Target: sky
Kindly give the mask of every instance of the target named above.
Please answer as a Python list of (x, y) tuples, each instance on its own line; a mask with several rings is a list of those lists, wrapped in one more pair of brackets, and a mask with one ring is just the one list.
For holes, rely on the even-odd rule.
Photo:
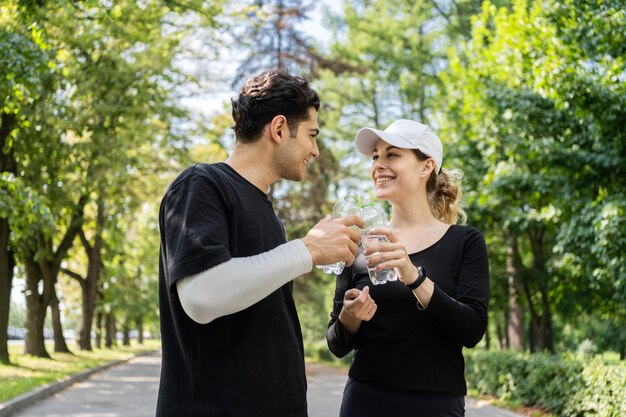
[[(216, 68), (213, 68), (213, 73), (218, 73), (225, 76), (229, 81), (225, 83), (214, 82), (210, 87), (210, 91), (204, 92), (198, 92), (181, 99), (182, 104), (193, 111), (209, 116), (222, 110), (224, 105), (227, 104), (232, 97), (236, 96), (237, 90), (230, 88), (230, 80), (233, 76), (237, 67), (237, 61), (234, 55), (235, 51), (224, 48), (220, 52), (220, 57), (219, 62), (214, 62)], [(325, 8), (330, 10), (334, 13), (340, 13), (343, 8), (343, 1), (322, 0), (316, 3), (309, 20), (303, 23), (302, 30), (314, 39), (321, 45), (328, 45), (331, 39), (331, 32), (327, 30), (319, 30), (325, 26), (322, 24), (323, 16), (323, 11)]]

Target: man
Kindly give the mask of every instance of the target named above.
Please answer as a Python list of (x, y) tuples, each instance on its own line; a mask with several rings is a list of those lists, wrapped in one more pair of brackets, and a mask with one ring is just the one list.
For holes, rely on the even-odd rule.
[(287, 242), (283, 227), (275, 214), (267, 193), (271, 185), (281, 178), (296, 181), (303, 180), (307, 166), (319, 153), (316, 141), (319, 130), (317, 115), (320, 103), (317, 94), (303, 78), (293, 76), (282, 70), (271, 70), (249, 80), (243, 87), (237, 100), (232, 102), (236, 144), (232, 155), (223, 163), (194, 165), (181, 173), (168, 188), (161, 204), (159, 219), (161, 238), (159, 291), (163, 358), (156, 416), (234, 416), (301, 417), (307, 415), (306, 382), (301, 331), (292, 295), (292, 280), (312, 270), (312, 265), (330, 264), (339, 261), (354, 262), (359, 234), (348, 226), (362, 226), (361, 220), (354, 216), (338, 219), (324, 218), (302, 238)]

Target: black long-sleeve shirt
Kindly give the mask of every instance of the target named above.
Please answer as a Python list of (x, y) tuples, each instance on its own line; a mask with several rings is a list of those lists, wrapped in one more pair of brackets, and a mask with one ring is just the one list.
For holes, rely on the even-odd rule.
[[(411, 290), (399, 281), (389, 282), (383, 285), (373, 285), (369, 278), (364, 256), (360, 253), (352, 266), (337, 277), (333, 309), (327, 333), (327, 339), (330, 350), (338, 357), (343, 357), (354, 349), (355, 354), (349, 373), (351, 378), (381, 387), (425, 393), (460, 395), (466, 394), (462, 348), (475, 346), (481, 339), (486, 329), (489, 292), (489, 272), (487, 248), (481, 233), (473, 227), (452, 225), (441, 239), (433, 245), (421, 251), (409, 255), (413, 264), (425, 267), (427, 277), (435, 283), (435, 289), (428, 307), (422, 310), (418, 309), (416, 299)], [(363, 289), (366, 285), (370, 287), (370, 294), (378, 306), (376, 313), (370, 321), (363, 321), (355, 335), (351, 335), (338, 320), (345, 292), (351, 288)]]

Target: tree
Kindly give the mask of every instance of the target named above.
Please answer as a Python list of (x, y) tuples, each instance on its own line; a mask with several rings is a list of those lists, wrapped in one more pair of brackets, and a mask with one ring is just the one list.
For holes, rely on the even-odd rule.
[[(581, 268), (586, 260), (579, 257), (572, 263), (562, 256), (573, 243), (566, 236), (595, 233), (584, 220), (591, 212), (598, 213), (598, 204), (611, 192), (610, 216), (602, 218), (612, 231), (622, 223), (621, 210), (623, 199), (619, 177), (624, 165), (624, 132), (619, 126), (624, 119), (624, 84), (618, 82), (624, 58), (597, 53), (610, 47), (599, 42), (590, 50), (573, 35), (587, 14), (573, 2), (540, 4), (517, 1), (510, 12), (485, 2), (482, 15), (476, 22), (473, 38), (465, 56), (454, 58), (447, 84), (448, 97), (451, 103), (448, 126), (460, 150), (466, 152), (477, 182), (474, 202), (488, 220), (489, 234), (501, 233), (505, 236), (514, 269), (514, 277), (522, 289), (529, 320), (529, 347), (533, 350), (553, 350), (552, 317), (559, 305), (557, 301), (560, 294), (589, 296), (590, 282), (572, 286), (572, 270)], [(623, 251), (623, 239), (618, 231), (616, 239), (606, 244), (602, 260), (613, 266)], [(623, 27), (622, 14), (613, 5), (603, 4), (590, 7), (594, 12), (613, 17), (610, 29)], [(618, 290), (618, 298), (623, 306), (624, 299)], [(558, 26), (554, 21), (567, 16)], [(602, 284), (615, 288), (607, 279)], [(607, 40), (613, 37), (600, 35), (599, 39)]]
[[(17, 178), (18, 172), (18, 165), (16, 157), (16, 145), (19, 130), (28, 125), (28, 116), (38, 104), (43, 96), (50, 77), (49, 65), (50, 59), (46, 51), (45, 45), (36, 28), (32, 28), (30, 32), (21, 30), (17, 17), (18, 8), (16, 4), (8, 3), (0, 18), (0, 65), (3, 69), (3, 76), (0, 82), (0, 96), (4, 99), (0, 106), (0, 176), (2, 174), (0, 202), (0, 362), (9, 362), (7, 343), (7, 329), (9, 317), (10, 296), (15, 262), (16, 242), (22, 241), (25, 237), (21, 233), (29, 231), (30, 225), (36, 223), (37, 219), (34, 215), (44, 209), (34, 200), (24, 206), (22, 198), (33, 194), (33, 190)], [(17, 211), (25, 217), (16, 216)]]
[[(114, 217), (138, 202), (124, 187), (134, 179), (132, 173), (171, 165), (169, 158), (186, 145), (180, 138), (186, 131), (174, 132), (174, 121), (184, 122), (184, 113), (173, 103), (171, 89), (189, 79), (173, 65), (173, 56), (188, 27), (183, 20), (176, 20), (176, 13), (197, 13), (204, 22), (212, 22), (222, 2), (189, 1), (185, 7), (160, 3), (138, 4), (132, 1), (117, 2), (114, 6), (100, 2), (72, 2), (60, 0), (40, 3), (10, 3), (12, 30), (28, 27), (40, 50), (48, 51), (51, 58), (42, 65), (35, 59), (29, 71), (21, 71), (20, 65), (28, 61), (19, 56), (11, 64), (18, 80), (50, 80), (42, 85), (40, 97), (27, 95), (23, 100), (31, 105), (24, 126), (19, 130), (9, 130), (14, 137), (16, 170), (21, 179), (54, 215), (54, 226), (49, 230), (33, 230), (21, 240), (19, 254), (27, 275), (28, 334), (25, 351), (42, 356), (47, 356), (43, 342), (43, 322), (48, 306), (53, 312), (55, 342), (64, 344), (55, 287), (60, 269), (78, 236), (88, 252), (90, 280), (96, 282), (102, 270), (103, 237), (107, 227), (115, 227)], [(88, 309), (83, 334), (84, 347), (93, 310)], [(88, 290), (86, 300), (88, 306), (93, 305), (94, 290)]]
[(62, 38), (62, 47), (69, 55), (64, 64), (72, 83), (69, 97), (81, 136), (77, 138), (81, 144), (78, 161), (86, 170), (83, 186), (88, 192), (90, 199), (83, 214), (84, 224), (78, 234), (86, 255), (87, 263), (84, 274), (70, 273), (80, 283), (83, 294), (83, 315), (79, 338), (80, 349), (91, 350), (91, 331), (99, 284), (105, 265), (106, 238), (116, 227), (117, 217), (138, 204), (137, 188), (130, 186), (137, 172), (144, 173), (160, 162), (152, 147), (176, 136), (171, 131), (173, 118), (185, 116), (169, 99), (168, 89), (181, 83), (183, 79), (172, 67), (172, 61), (182, 34), (176, 31), (163, 36), (162, 25), (169, 11), (157, 3), (139, 7), (134, 1), (118, 2), (112, 11), (98, 7), (80, 6), (75, 11), (74, 26), (65, 29), (80, 36)]
[(238, 85), (249, 76), (254, 75), (273, 67), (285, 68), (292, 72), (308, 74), (313, 73), (319, 64), (320, 56), (315, 50), (310, 39), (300, 28), (303, 22), (309, 19), (308, 15), (314, 6), (314, 2), (306, 0), (278, 0), (274, 1), (255, 0), (237, 4), (232, 12), (233, 19), (237, 21), (244, 21), (245, 25), (231, 24), (233, 43), (242, 46), (238, 49), (244, 54), (233, 78), (233, 86)]

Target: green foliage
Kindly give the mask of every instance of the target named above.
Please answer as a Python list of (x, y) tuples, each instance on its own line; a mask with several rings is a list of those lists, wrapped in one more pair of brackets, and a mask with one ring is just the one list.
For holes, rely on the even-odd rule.
[(491, 354), (485, 352), (477, 351), (469, 355), (465, 354), (466, 361), (465, 370), (466, 378), (468, 382), (468, 388), (476, 391), (481, 394), (490, 393), (506, 400), (514, 399), (514, 393), (519, 390), (516, 375), (520, 375), (523, 371), (523, 364), (517, 360), (517, 356), (514, 352), (503, 351)]
[(555, 3), (555, 13), (551, 14), (551, 19), (559, 29), (560, 35), (570, 43), (577, 44), (589, 56), (598, 61), (617, 59), (623, 60), (626, 53), (626, 34), (623, 29), (626, 22), (626, 11), (622, 0), (592, 2), (581, 0), (566, 0)]
[[(395, 0), (346, 2), (329, 55), (322, 58), (301, 34), (298, 24), (309, 9), (288, 1), (283, 5), (296, 14), (289, 22), (281, 21), (280, 7), (242, 9), (256, 14), (247, 39), (256, 63), (279, 62), (281, 50), (305, 69), (321, 64), (311, 76), (322, 98), (320, 147), (322, 152), (303, 184), (276, 184), (272, 195), (290, 238), (301, 237), (350, 188), (369, 196), (368, 159), (354, 152), (352, 140), (359, 126), (383, 127), (397, 117), (421, 119), (438, 129), (446, 150), (445, 167), (463, 167), (465, 199), (470, 223), (482, 229), (490, 250), (492, 290), (490, 322), (503, 329), (508, 305), (507, 248), (513, 240), (517, 243), (520, 268), (516, 279), (527, 285), (526, 319), (532, 307), (545, 301), (554, 315), (559, 349), (623, 352), (626, 345), (626, 197), (624, 193), (626, 96), (626, 10), (622, 1), (492, 1), (421, 2)], [(191, 157), (187, 152), (194, 136), (207, 132), (218, 137), (232, 121), (226, 116), (206, 122), (208, 128), (194, 127), (178, 104), (182, 87), (196, 78), (175, 65), (175, 58), (189, 54), (187, 37), (200, 42), (208, 56), (218, 52), (217, 36), (232, 35), (233, 27), (220, 26), (222, 33), (215, 33), (225, 6), (241, 7), (224, 1), (106, 2), (99, 0), (8, 1), (0, 8), (0, 112), (11, 130), (3, 151), (13, 153), (19, 169), (16, 176), (2, 176), (0, 190), (0, 217), (10, 217), (13, 246), (25, 241), (30, 249), (38, 232), (47, 237), (47, 251), (58, 246), (80, 195), (88, 195), (82, 226), (88, 241), (101, 232), (103, 237), (102, 307), (116, 312), (121, 321), (156, 320), (157, 234), (156, 205), (171, 176), (192, 159), (217, 160), (226, 156), (212, 136), (210, 147), (196, 146)], [(571, 376), (581, 366), (575, 362), (553, 363), (554, 357), (520, 360), (515, 354), (505, 353), (478, 366), (485, 392), (563, 407), (564, 394), (554, 381), (586, 386), (580, 410), (613, 410), (606, 403), (608, 397), (622, 398), (614, 388), (625, 386), (620, 371), (602, 373), (585, 367), (581, 377)], [(329, 358), (324, 336), (332, 303), (333, 278), (316, 271), (294, 282), (307, 353), (314, 357)], [(66, 263), (83, 273), (87, 262), (83, 249), (73, 247)], [(101, 196), (107, 215), (102, 231), (96, 222), (96, 199)], [(274, 52), (260, 57), (256, 36)], [(284, 31), (271, 27), (278, 22), (288, 23)], [(75, 284), (62, 292), (78, 291)], [(589, 400), (596, 389), (598, 400)]]
[(603, 365), (596, 360), (586, 364), (582, 373), (582, 378), (585, 383), (584, 387), (574, 396), (570, 396), (570, 402), (565, 408), (564, 415), (569, 416), (587, 416), (610, 417), (617, 417), (626, 415), (626, 390), (623, 389), (626, 385), (626, 367), (624, 364), (616, 365)]
[(346, 368), (351, 364), (355, 352), (352, 352), (342, 358), (338, 358), (331, 353), (325, 340), (317, 340), (305, 344), (305, 358), (314, 362), (320, 362)]
[[(33, 102), (39, 96), (45, 76), (49, 75), (48, 60), (48, 55), (41, 45), (36, 43), (34, 39), (28, 37), (23, 34), (11, 32), (0, 26), (0, 68), (3, 68), (3, 75), (0, 79), (0, 97), (2, 101), (0, 109), (3, 113), (17, 113), (22, 105)], [(37, 31), (33, 28), (31, 35), (37, 35)]]
[[(181, 41), (189, 32), (193, 24), (207, 24), (206, 30), (212, 29), (223, 2), (139, 2), (128, 0), (114, 2), (53, 0), (42, 2), (5, 1), (0, 9), (0, 64), (3, 72), (0, 81), (1, 137), (9, 167), (17, 174), (1, 178), (0, 216), (9, 216), (13, 249), (20, 253), (38, 253), (50, 260), (60, 246), (66, 250), (53, 258), (85, 276), (87, 258), (84, 252), (72, 246), (84, 242), (93, 244), (98, 237), (103, 237), (102, 276), (110, 291), (100, 290), (107, 302), (120, 291), (124, 296), (115, 306), (119, 314), (140, 322), (156, 321), (156, 263), (152, 262), (158, 240), (156, 221), (141, 223), (141, 231), (133, 230), (134, 216), (148, 215), (155, 221), (156, 213), (143, 211), (155, 205), (169, 179), (170, 171), (180, 170), (177, 160), (184, 156), (190, 143), (187, 114), (180, 106), (177, 88), (194, 78), (183, 73), (174, 61), (181, 50)], [(73, 224), (82, 226), (82, 239), (64, 239)], [(102, 208), (104, 222), (98, 220), (98, 208)], [(66, 294), (78, 290), (63, 288)], [(5, 143), (5, 135), (8, 129), (10, 136)], [(56, 264), (51, 269), (56, 278)], [(84, 198), (87, 204), (76, 205)]]
[[(519, 255), (517, 279), (527, 288), (525, 306), (546, 318), (550, 310), (559, 309), (566, 314), (589, 301), (600, 310), (623, 321), (623, 284), (625, 253), (623, 176), (626, 159), (625, 107), (626, 93), (623, 80), (624, 59), (613, 39), (624, 37), (624, 13), (617, 3), (549, 2), (516, 1), (510, 11), (485, 1), (482, 13), (475, 18), (472, 41), (464, 53), (451, 52), (450, 69), (443, 77), (449, 109), (445, 129), (455, 141), (451, 157), (464, 160), (468, 179), (472, 189), (468, 194), (471, 214), (478, 210), (486, 236), (502, 234), (509, 237), (504, 246), (490, 246), (491, 253), (503, 251), (513, 242), (518, 245)], [(588, 21), (591, 16), (605, 15), (609, 21), (593, 25)], [(491, 255), (496, 262), (507, 260), (505, 255)]]
[(54, 220), (49, 208), (44, 204), (36, 191), (29, 187), (20, 179), (11, 174), (5, 172), (0, 175), (0, 218), (8, 218), (10, 227), (12, 232), (10, 245), (16, 252), (27, 246), (30, 250), (36, 250), (32, 237), (36, 236), (40, 233), (44, 236), (50, 236), (54, 226)]
[(604, 364), (598, 359), (592, 360), (541, 354), (524, 354), (507, 351), (466, 351), (466, 375), (469, 390), (479, 395), (494, 395), (511, 402), (529, 406), (539, 406), (562, 417), (592, 416), (615, 417), (623, 415), (626, 408), (626, 399), (623, 388), (626, 384), (626, 364)]
[(624, 304), (626, 297), (626, 233), (626, 194), (618, 193), (613, 195), (603, 195), (597, 200), (582, 208), (576, 216), (561, 229), (559, 236), (560, 245), (556, 249), (564, 255), (564, 267), (572, 269), (572, 275), (577, 275), (582, 281), (587, 283), (586, 287), (594, 290), (589, 299), (594, 307), (620, 315), (625, 315)]

